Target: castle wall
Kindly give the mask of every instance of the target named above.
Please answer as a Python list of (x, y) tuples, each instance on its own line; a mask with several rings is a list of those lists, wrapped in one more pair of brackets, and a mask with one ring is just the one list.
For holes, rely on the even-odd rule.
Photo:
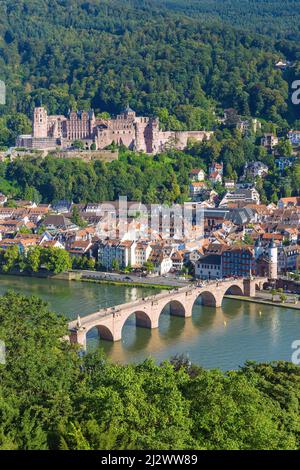
[(209, 140), (214, 132), (198, 131), (158, 131), (153, 141), (153, 153), (156, 153), (162, 151), (167, 148), (173, 146), (180, 150), (184, 150), (187, 146), (189, 139), (193, 139), (199, 142), (203, 141), (205, 139)]
[(57, 139), (61, 138), (66, 137), (66, 123), (67, 119), (65, 116), (59, 115), (55, 115), (53, 116), (48, 116), (47, 123), (47, 131), (48, 137), (59, 138)]
[(135, 119), (135, 142), (134, 146), (137, 151), (148, 153), (153, 153), (153, 137), (152, 122), (149, 118), (145, 117), (139, 117)]
[(22, 147), (32, 149), (37, 149), (52, 150), (57, 148), (58, 144), (57, 139), (49, 137), (42, 138), (38, 138), (30, 136), (24, 136), (20, 135), (16, 140), (16, 146), (18, 147)]
[(105, 128), (107, 129), (98, 129), (96, 137), (96, 144), (98, 149), (103, 149), (110, 145), (114, 143), (118, 145), (123, 145), (129, 148), (133, 149), (135, 140), (135, 133), (134, 129), (111, 129)]
[(96, 144), (97, 149), (104, 149), (113, 143), (150, 154), (155, 154), (164, 150), (169, 147), (173, 147), (182, 150), (186, 147), (189, 139), (193, 139), (200, 142), (205, 139), (209, 139), (214, 132), (198, 131), (161, 131), (158, 118), (141, 117), (137, 117), (134, 111), (129, 108), (123, 113), (117, 116), (116, 119), (95, 119), (94, 111), (86, 112), (71, 112), (68, 118), (61, 115), (48, 116), (45, 108), (35, 108), (34, 115), (32, 143), (28, 141), (28, 145), (37, 148), (44, 148), (59, 145), (62, 147), (68, 147), (74, 140), (83, 140), (87, 149), (92, 143)]
[(155, 138), (153, 141), (153, 150), (152, 150), (154, 154), (162, 151), (169, 146), (171, 146), (175, 144), (175, 132), (171, 131), (158, 131), (155, 136)]
[(182, 149), (186, 148), (189, 139), (194, 140), (198, 142), (202, 142), (204, 140), (209, 140), (213, 134), (213, 132), (203, 131), (183, 131), (181, 132), (175, 132), (175, 139), (177, 143), (178, 147), (176, 148)]

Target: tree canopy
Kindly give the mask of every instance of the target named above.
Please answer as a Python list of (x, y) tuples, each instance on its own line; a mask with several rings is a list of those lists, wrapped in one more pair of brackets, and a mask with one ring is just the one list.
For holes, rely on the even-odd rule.
[(300, 449), (299, 401), (300, 397), (300, 367), (290, 363), (276, 362), (269, 364), (249, 363), (239, 370), (226, 373), (216, 370), (205, 370), (179, 357), (159, 365), (150, 359), (138, 365), (121, 365), (109, 363), (100, 351), (83, 356), (77, 354), (77, 347), (61, 340), (67, 333), (65, 320), (50, 311), (45, 303), (37, 297), (27, 297), (10, 291), (0, 299), (0, 337), (6, 346), (6, 364), (0, 366), (0, 449), (96, 449), (100, 450), (125, 449)]
[[(189, 199), (190, 187), (190, 171), (194, 168), (203, 168), (207, 175), (209, 167), (215, 161), (224, 163), (224, 177), (236, 179), (244, 174), (244, 167), (247, 162), (260, 161), (268, 166), (269, 172), (266, 177), (257, 181), (256, 186), (263, 202), (275, 202), (281, 197), (299, 194), (299, 163), (295, 162), (292, 167), (281, 170), (277, 167), (274, 155), (268, 154), (260, 144), (260, 139), (243, 138), (238, 131), (225, 129), (217, 131), (212, 139), (201, 143), (190, 142), (186, 151), (179, 151), (172, 148), (156, 156), (133, 152), (125, 148), (120, 149), (119, 160), (107, 163), (96, 160), (87, 162), (77, 159), (59, 159), (49, 156), (45, 158), (35, 157), (17, 158), (11, 162), (0, 162), (0, 190), (9, 196), (49, 203), (64, 199), (80, 203), (116, 200), (121, 196), (127, 196), (128, 200), (137, 200), (146, 203), (182, 203)], [(81, 226), (85, 225), (76, 208), (72, 214), (73, 222)]]
[[(129, 103), (139, 114), (160, 115), (164, 127), (175, 129), (211, 128), (215, 121), (215, 113), (232, 106), (242, 115), (258, 116), (281, 125), (299, 118), (298, 107), (292, 107), (288, 98), (289, 83), (297, 74), (299, 51), (295, 40), (298, 29), (299, 4), (294, 1), (282, 3), (277, 0), (248, 2), (238, 0), (190, 2), (146, 0), (101, 0), (79, 1), (39, 0), (3, 0), (0, 5), (0, 62), (1, 78), (7, 85), (7, 105), (0, 107), (0, 146), (14, 143), (16, 135), (28, 133), (34, 106), (43, 103), (51, 114), (66, 114), (69, 109), (95, 109), (96, 113), (116, 114)], [(281, 56), (296, 61), (295, 68), (285, 72), (275, 68), (275, 64)]]

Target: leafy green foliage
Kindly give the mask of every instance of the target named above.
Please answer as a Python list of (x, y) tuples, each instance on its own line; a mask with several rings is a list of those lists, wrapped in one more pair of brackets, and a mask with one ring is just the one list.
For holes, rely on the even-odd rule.
[(9, 292), (0, 299), (0, 338), (6, 343), (6, 365), (0, 365), (0, 449), (72, 449), (76, 450), (107, 449), (292, 449), (300, 449), (299, 401), (300, 397), (300, 367), (286, 362), (277, 362), (269, 364), (246, 363), (241, 370), (224, 373), (218, 370), (205, 370), (192, 364), (181, 356), (157, 365), (150, 359), (139, 365), (120, 365), (108, 363), (100, 352), (78, 356), (75, 347), (61, 339), (68, 333), (64, 319), (49, 311), (46, 304), (36, 297), (28, 298), (13, 292)]
[[(288, 83), (293, 77), (275, 69), (274, 65), (280, 56), (285, 55), (293, 60), (299, 59), (299, 52), (287, 31), (297, 20), (298, 4), (292, 0), (287, 7), (277, 0), (251, 2), (238, 0), (189, 2), (159, 2), (155, 0), (97, 0), (89, 1), (29, 0), (25, 1), (3, 0), (0, 6), (1, 77), (7, 84), (7, 105), (0, 110), (4, 116), (0, 121), (0, 145), (11, 145), (18, 133), (29, 133), (29, 122), (34, 106), (43, 103), (51, 114), (67, 113), (69, 109), (94, 109), (98, 115), (116, 114), (129, 103), (138, 113), (159, 114), (164, 127), (175, 129), (211, 128), (215, 121), (214, 112), (232, 106), (241, 114), (263, 117), (282, 126), (289, 119), (299, 119), (299, 111), (288, 109)], [(267, 36), (259, 35), (254, 31), (256, 23), (258, 30)], [(298, 24), (294, 32), (298, 34)]]
[[(62, 199), (72, 200), (76, 203), (96, 202), (118, 199), (119, 196), (127, 196), (129, 200), (139, 200), (145, 203), (182, 203), (189, 198), (189, 173), (192, 168), (202, 168), (207, 174), (209, 165), (215, 161), (224, 162), (224, 177), (236, 179), (243, 174), (245, 162), (261, 161), (269, 167), (268, 176), (262, 180), (257, 181), (256, 185), (263, 202), (269, 201), (276, 202), (280, 196), (299, 195), (300, 180), (299, 163), (281, 172), (276, 168), (274, 155), (270, 155), (259, 143), (247, 138), (243, 138), (237, 130), (217, 130), (213, 139), (201, 143), (190, 141), (185, 152), (172, 149), (155, 156), (136, 153), (121, 147), (119, 160), (107, 164), (100, 161), (85, 162), (79, 159), (57, 159), (50, 156), (45, 158), (18, 158), (11, 163), (0, 163), (0, 189), (1, 179), (7, 189), (5, 193), (12, 197), (16, 194), (23, 198), (47, 203)], [(76, 208), (72, 214), (72, 221), (81, 227), (86, 225), (81, 218)], [(216, 188), (221, 198), (225, 188), (217, 184)], [(284, 148), (288, 150), (290, 146), (285, 143)]]
[(0, 448), (46, 449), (55, 437), (59, 427), (67, 422), (71, 409), (70, 396), (79, 376), (78, 359), (71, 347), (60, 339), (66, 334), (66, 325), (64, 319), (49, 311), (45, 303), (36, 297), (27, 298), (10, 292), (0, 299), (0, 336), (6, 346), (6, 366), (0, 365)]
[[(8, 247), (6, 250), (0, 250), (0, 270), (4, 273), (19, 271), (27, 271), (33, 273), (43, 269), (56, 274), (65, 272), (71, 269), (72, 265), (71, 257), (66, 250), (56, 247), (42, 248), (44, 247), (37, 246), (29, 248), (27, 252), (21, 251), (17, 245)], [(91, 265), (87, 261), (86, 266)]]

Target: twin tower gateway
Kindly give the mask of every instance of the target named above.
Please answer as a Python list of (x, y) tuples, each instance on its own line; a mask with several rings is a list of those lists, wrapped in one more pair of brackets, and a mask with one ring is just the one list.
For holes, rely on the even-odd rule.
[(44, 107), (34, 108), (33, 127), (33, 135), (20, 135), (17, 139), (16, 146), (37, 149), (54, 149), (58, 147), (64, 149), (72, 147), (73, 141), (81, 140), (85, 149), (103, 149), (112, 144), (123, 145), (130, 149), (151, 154), (156, 154), (171, 146), (178, 149), (185, 149), (190, 138), (196, 141), (209, 140), (213, 132), (203, 131), (164, 131), (160, 129), (159, 119), (150, 117), (138, 117), (132, 109), (128, 107), (114, 119), (96, 118), (94, 111), (70, 112), (67, 117), (63, 115), (49, 115)]

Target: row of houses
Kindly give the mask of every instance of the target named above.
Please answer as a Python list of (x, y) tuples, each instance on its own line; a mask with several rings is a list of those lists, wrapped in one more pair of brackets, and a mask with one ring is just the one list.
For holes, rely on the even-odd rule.
[[(237, 202), (244, 205), (251, 202), (259, 204), (260, 198), (255, 186), (255, 182), (256, 178), (263, 178), (268, 175), (269, 167), (262, 162), (257, 161), (245, 163), (244, 172), (238, 182), (229, 178), (223, 178), (223, 164), (213, 163), (209, 168), (209, 176), (207, 177), (203, 169), (198, 168), (192, 169), (189, 175), (190, 181), (190, 196), (193, 201), (205, 201), (209, 203), (213, 206), (220, 205), (222, 206), (232, 202)], [(227, 191), (225, 197), (220, 201), (217, 193), (214, 188), (218, 183), (223, 185), (223, 186)], [(253, 183), (249, 183), (249, 181), (253, 181)]]
[[(165, 214), (161, 205), (154, 209), (154, 213), (148, 213), (149, 207), (136, 202), (128, 202), (125, 217), (118, 201), (80, 205), (61, 203), (56, 205), (56, 211), (49, 205), (37, 205), (24, 201), (18, 201), (16, 207), (0, 207), (0, 249), (6, 249), (11, 246), (16, 245), (21, 253), (26, 253), (33, 246), (55, 247), (67, 250), (72, 257), (81, 257), (92, 258), (98, 267), (106, 270), (130, 268), (142, 270), (151, 268), (154, 273), (163, 275), (171, 271), (179, 273), (187, 269), (198, 277), (205, 278), (219, 278), (231, 275), (250, 275), (251, 271), (265, 273), (271, 270), (268, 249), (269, 244), (274, 242), (277, 253), (276, 271), (282, 273), (298, 269), (300, 234), (300, 198), (282, 198), (277, 204), (264, 205), (252, 200), (252, 189), (248, 189), (250, 196), (247, 203), (242, 207), (229, 201), (218, 207), (203, 207), (201, 202), (187, 203), (190, 216), (184, 230), (185, 217), (184, 213), (176, 218), (175, 209), (169, 208)], [(259, 241), (264, 248), (263, 256), (255, 256), (255, 246)], [(83, 227), (75, 224), (73, 214), (74, 206), (78, 218), (84, 222)], [(62, 213), (58, 212), (57, 207), (61, 207)], [(199, 211), (202, 216), (198, 221)], [(155, 220), (157, 225), (153, 226)]]
[(254, 275), (276, 279), (279, 274), (284, 274), (300, 270), (300, 245), (284, 246), (278, 246), (274, 240), (272, 240), (268, 243), (259, 242), (254, 246), (241, 245), (233, 246), (217, 246), (217, 250), (214, 245), (208, 247), (205, 254), (196, 261), (195, 266), (195, 277), (202, 279), (218, 279), (235, 276), (240, 277), (248, 277)]

